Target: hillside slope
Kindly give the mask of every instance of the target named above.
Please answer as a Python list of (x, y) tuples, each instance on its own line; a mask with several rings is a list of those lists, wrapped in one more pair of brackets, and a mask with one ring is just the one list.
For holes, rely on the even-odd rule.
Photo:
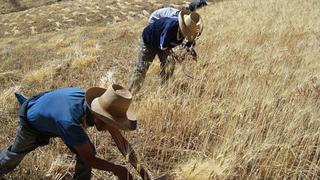
[[(159, 64), (157, 59), (151, 66), (142, 90), (135, 98), (134, 104), (139, 118), (139, 129), (135, 132), (126, 134), (145, 163), (155, 174), (170, 173), (177, 179), (280, 179), (287, 178), (316, 179), (320, 177), (319, 145), (320, 111), (320, 62), (320, 40), (319, 1), (284, 0), (280, 1), (272, 0), (241, 0), (219, 2), (199, 11), (205, 21), (205, 28), (196, 48), (200, 60), (196, 63), (187, 60), (177, 66), (174, 76), (167, 86), (159, 87)], [(12, 92), (19, 90), (29, 96), (48, 89), (73, 86), (87, 88), (93, 86), (101, 86), (106, 87), (113, 82), (126, 85), (132, 71), (133, 64), (137, 56), (138, 40), (147, 19), (147, 14), (133, 18), (124, 18), (116, 22), (101, 19), (100, 12), (93, 12), (98, 1), (79, 1), (82, 13), (92, 14), (88, 17), (79, 15), (72, 18), (65, 15), (71, 15), (72, 3), (68, 1), (30, 9), (19, 12), (0, 15), (0, 121), (3, 125), (0, 129), (0, 149), (6, 147), (14, 137), (17, 122), (16, 117), (17, 104)], [(40, 179), (46, 177), (50, 179), (68, 178), (72, 175), (74, 162), (69, 152), (59, 139), (55, 139), (50, 145), (39, 149), (27, 156), (18, 168), (8, 176), (13, 179)], [(93, 139), (100, 157), (125, 164), (125, 159), (120, 156), (108, 133), (98, 133), (93, 128), (88, 131)], [(94, 179), (111, 179), (110, 174), (94, 170)], [(29, 15), (32, 19), (36, 34), (32, 32), (26, 19)], [(57, 29), (55, 21), (64, 22), (62, 15), (74, 21), (67, 21)], [(146, 5), (149, 13), (155, 5)], [(132, 11), (142, 14), (143, 4), (141, 9)], [(63, 13), (50, 14), (49, 10)], [(183, 1), (173, 1), (177, 4), (183, 4)], [(108, 8), (101, 13), (105, 16)], [(115, 16), (116, 9), (110, 14)], [(52, 23), (45, 23), (52, 18)], [(116, 1), (123, 4), (127, 1)]]
[(3, 3), (4, 9), (11, 4), (12, 6), (12, 1), (20, 2), (21, 6), (30, 7), (20, 11), (17, 8), (16, 12), (2, 14), (0, 20), (0, 38), (5, 37), (27, 35), (33, 35), (46, 32), (62, 31), (66, 29), (78, 27), (95, 26), (99, 25), (103, 26), (120, 22), (124, 22), (129, 20), (147, 18), (150, 12), (163, 6), (182, 7), (185, 3), (178, 0), (164, 2), (157, 0), (144, 2), (140, 0), (135, 0), (127, 1), (119, 0), (115, 1), (111, 0), (106, 1), (92, 0), (68, 0), (57, 2), (52, 0), (32, 1), (34, 0), (22, 1), (13, 0)]

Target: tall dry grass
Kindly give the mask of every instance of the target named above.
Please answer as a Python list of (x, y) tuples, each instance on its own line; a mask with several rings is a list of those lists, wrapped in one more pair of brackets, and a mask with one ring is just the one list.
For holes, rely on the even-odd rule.
[[(139, 118), (139, 129), (126, 135), (144, 162), (155, 174), (169, 173), (178, 179), (318, 179), (320, 175), (319, 163), (320, 91), (320, 51), (320, 39), (319, 2), (315, 0), (305, 1), (298, 0), (266, 1), (243, 0), (241, 1), (224, 1), (210, 6), (199, 11), (205, 21), (205, 28), (196, 48), (200, 58), (198, 63), (187, 61), (177, 66), (174, 76), (166, 86), (159, 86), (159, 62), (155, 60), (148, 73), (143, 88), (135, 98), (134, 104)], [(61, 87), (74, 86), (86, 88), (97, 85), (107, 87), (112, 81), (126, 86), (132, 71), (132, 67), (137, 55), (138, 39), (146, 20), (139, 22), (135, 21), (121, 23), (117, 25), (84, 27), (26, 37), (6, 38), (0, 41), (0, 59), (4, 60), (0, 67), (1, 72), (0, 121), (6, 123), (1, 130), (1, 148), (7, 146), (14, 137), (14, 130), (17, 123), (15, 118), (17, 105), (12, 94), (15, 87), (29, 96), (44, 90)], [(72, 176), (74, 162), (70, 153), (60, 140), (56, 139), (52, 144), (31, 153), (14, 172), (8, 175), (12, 178), (40, 179), (44, 177), (55, 179)], [(108, 134), (89, 129), (89, 134), (97, 148), (99, 156), (125, 165), (125, 159), (121, 157)], [(94, 179), (111, 179), (110, 174), (94, 170)]]
[[(173, 118), (162, 110), (154, 113), (161, 117), (165, 117), (173, 123), (172, 136), (179, 140), (185, 139), (186, 146), (195, 141), (195, 146), (190, 148), (204, 153), (200, 155), (189, 155), (189, 160), (177, 166), (176, 171), (180, 179), (228, 179), (232, 178), (249, 179), (282, 179), (286, 178), (301, 179), (318, 179), (320, 175), (320, 156), (319, 141), (320, 113), (319, 108), (320, 86), (320, 65), (319, 61), (320, 33), (320, 22), (316, 20), (320, 13), (319, 9), (314, 7), (320, 6), (319, 1), (252, 1), (226, 1), (204, 11), (206, 27), (202, 41), (199, 54), (205, 54), (201, 62), (194, 67), (193, 74), (197, 76), (192, 80), (177, 76), (171, 87), (162, 92), (168, 100), (159, 102), (153, 110), (159, 107), (169, 107), (167, 111), (172, 110)], [(181, 91), (181, 86), (187, 84), (190, 88), (179, 95), (174, 95), (176, 91)], [(180, 124), (184, 128), (178, 128)]]

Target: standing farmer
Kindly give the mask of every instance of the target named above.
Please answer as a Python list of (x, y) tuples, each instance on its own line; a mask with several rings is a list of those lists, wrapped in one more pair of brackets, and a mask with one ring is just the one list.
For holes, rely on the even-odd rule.
[[(22, 95), (16, 94), (19, 101), (22, 104), (19, 111), (20, 122), (14, 142), (0, 153), (0, 178), (14, 169), (28, 153), (41, 146), (47, 145), (51, 137), (60, 137), (63, 141), (76, 155), (76, 162), (74, 179), (86, 180), (91, 178), (91, 168), (112, 172), (122, 180), (132, 179), (130, 172), (124, 167), (107, 161), (96, 156), (95, 148), (86, 132), (82, 127), (85, 126), (95, 126), (98, 131), (109, 131), (116, 143), (121, 153), (129, 157), (131, 163), (136, 169), (137, 165), (137, 159), (135, 153), (126, 139), (121, 134), (120, 129), (129, 131), (137, 129), (137, 121), (131, 106), (130, 107), (132, 97), (131, 93), (126, 89), (118, 85), (113, 84), (108, 90), (102, 88), (94, 87), (89, 89), (85, 92), (82, 88), (64, 88), (42, 93), (29, 99), (25, 99)], [(138, 172), (147, 179), (151, 179), (149, 175), (142, 167)]]
[(133, 71), (133, 74), (129, 82), (129, 90), (134, 94), (139, 91), (145, 78), (147, 72), (149, 67), (156, 55), (158, 55), (160, 62), (160, 69), (161, 83), (163, 83), (172, 75), (174, 68), (171, 69), (172, 72), (166, 73), (165, 68), (168, 62), (168, 57), (171, 53), (173, 48), (182, 43), (185, 38), (188, 42), (192, 42), (201, 34), (203, 27), (202, 19), (198, 13), (185, 10), (181, 10), (179, 14), (178, 18), (161, 18), (153, 23), (149, 24), (144, 30), (141, 37), (140, 42), (140, 48), (138, 58)]

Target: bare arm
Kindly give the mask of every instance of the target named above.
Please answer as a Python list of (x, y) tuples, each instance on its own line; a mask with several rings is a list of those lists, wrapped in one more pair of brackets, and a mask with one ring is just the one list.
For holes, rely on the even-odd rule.
[(118, 176), (120, 180), (122, 180), (133, 179), (131, 175), (124, 166), (116, 165), (112, 163), (97, 157), (95, 155), (91, 146), (89, 142), (85, 142), (87, 143), (80, 144), (75, 146), (74, 147), (81, 159), (93, 168), (101, 170), (113, 172), (116, 176)]

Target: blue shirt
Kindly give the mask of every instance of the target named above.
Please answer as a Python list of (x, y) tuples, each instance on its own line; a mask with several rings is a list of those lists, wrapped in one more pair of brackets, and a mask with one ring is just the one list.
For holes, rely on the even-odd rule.
[(81, 120), (87, 110), (87, 106), (84, 99), (85, 93), (84, 89), (76, 88), (62, 88), (46, 93), (37, 99), (32, 99), (28, 104), (27, 117), (32, 127), (33, 127), (40, 131), (40, 132), (61, 137), (65, 144), (72, 146), (83, 143), (89, 140), (88, 136), (84, 130), (81, 125)]
[(167, 17), (172, 18), (177, 18), (178, 16), (178, 14), (180, 10), (175, 8), (169, 7), (165, 7), (167, 8), (163, 8), (156, 10), (151, 14), (149, 19), (148, 22), (150, 24), (161, 18)]
[(144, 30), (142, 34), (142, 37), (145, 44), (150, 47), (155, 48), (161, 49), (162, 48), (168, 48), (170, 49), (182, 43), (184, 38), (178, 38), (178, 33), (179, 25), (178, 18), (162, 18), (158, 20), (157, 20), (153, 23), (149, 24)]

